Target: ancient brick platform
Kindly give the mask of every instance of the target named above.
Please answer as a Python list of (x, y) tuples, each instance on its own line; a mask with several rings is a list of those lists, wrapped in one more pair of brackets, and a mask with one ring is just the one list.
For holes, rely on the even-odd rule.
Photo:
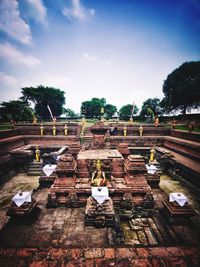
[(112, 248), (70, 248), (72, 249), (64, 248), (55, 248), (51, 247), (45, 248), (22, 248), (16, 249), (12, 248), (0, 249), (0, 258), (2, 266), (10, 266), (15, 267), (20, 266), (43, 267), (54, 267), (52, 266), (61, 267), (106, 267), (110, 266), (125, 267), (137, 266), (138, 267), (166, 267), (170, 266), (173, 267), (177, 266), (182, 267), (186, 266), (191, 267), (198, 267), (200, 262), (200, 247), (193, 247), (189, 248), (182, 246), (177, 247), (165, 247), (143, 248), (128, 248), (124, 247)]

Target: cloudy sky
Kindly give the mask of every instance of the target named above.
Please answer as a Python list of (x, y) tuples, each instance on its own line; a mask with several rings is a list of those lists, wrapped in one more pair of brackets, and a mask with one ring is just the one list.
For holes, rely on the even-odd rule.
[(42, 85), (55, 87), (65, 91), (66, 107), (79, 113), (81, 102), (96, 97), (105, 97), (108, 103), (115, 105), (119, 108), (126, 104), (130, 104), (134, 101), (137, 106), (141, 107), (142, 102), (148, 98), (155, 97), (163, 98), (162, 85), (169, 73), (186, 61), (195, 61), (200, 59), (200, 0), (194, 0), (18, 0), (0, 0), (0, 101), (16, 100), (21, 95), (21, 87)]

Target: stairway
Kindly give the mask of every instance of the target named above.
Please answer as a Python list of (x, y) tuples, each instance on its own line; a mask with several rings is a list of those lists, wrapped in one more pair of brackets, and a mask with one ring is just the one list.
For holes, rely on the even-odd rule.
[(159, 176), (163, 174), (160, 164), (156, 159), (153, 163), (153, 165), (155, 165), (157, 169), (156, 174), (160, 175)]
[(93, 137), (91, 136), (83, 136), (82, 141), (82, 146), (85, 146), (85, 148), (91, 148), (93, 144)]
[(42, 167), (43, 165), (42, 160), (39, 162), (38, 162), (35, 160), (31, 162), (28, 169), (27, 173), (28, 175), (37, 176), (41, 174)]

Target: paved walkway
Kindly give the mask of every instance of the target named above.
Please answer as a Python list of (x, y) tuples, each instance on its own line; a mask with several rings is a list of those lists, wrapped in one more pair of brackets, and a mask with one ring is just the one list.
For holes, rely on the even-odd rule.
[(86, 248), (82, 249), (78, 248), (67, 249), (63, 248), (24, 248), (14, 249), (10, 248), (6, 249), (0, 249), (0, 254), (1, 266), (5, 267), (9, 266), (16, 267), (22, 266), (39, 267), (101, 267), (107, 267), (111, 266), (116, 267), (131, 267), (129, 266), (138, 267), (200, 267), (200, 247), (194, 247), (188, 248), (181, 246), (179, 247), (166, 247), (144, 248), (127, 248), (123, 247), (115, 248), (92, 248), (88, 249)]

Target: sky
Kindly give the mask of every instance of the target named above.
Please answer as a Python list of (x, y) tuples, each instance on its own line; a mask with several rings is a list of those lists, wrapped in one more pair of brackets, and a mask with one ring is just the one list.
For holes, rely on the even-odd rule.
[(66, 103), (64, 108), (69, 108), (78, 113), (82, 102), (94, 98), (105, 98), (108, 104), (116, 105), (119, 110), (123, 105), (135, 103), (140, 109), (143, 102), (149, 98), (163, 98), (162, 88), (163, 82), (171, 72), (185, 62), (200, 60), (200, 0), (194, 0), (18, 0), (0, 0), (0, 101), (17, 100), (21, 95), (21, 88), (25, 87), (43, 85), (58, 88), (65, 92)]

